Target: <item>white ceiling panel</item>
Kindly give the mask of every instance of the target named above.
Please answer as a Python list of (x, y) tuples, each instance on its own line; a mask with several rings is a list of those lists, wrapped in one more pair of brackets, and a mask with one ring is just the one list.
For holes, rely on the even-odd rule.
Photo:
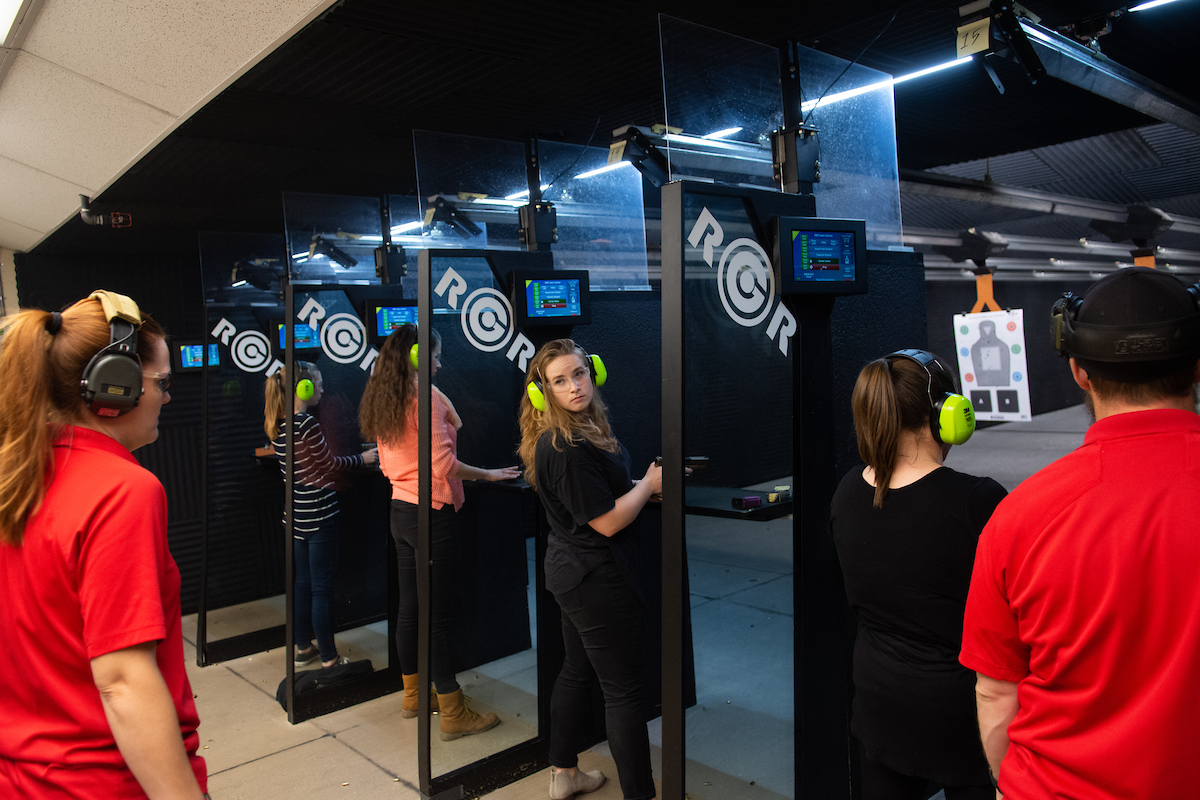
[[(86, 194), (88, 189), (61, 179), (0, 155), (0, 184), (4, 189), (0, 194), (0, 217), (18, 225), (45, 233), (56, 228), (79, 207), (79, 194)], [(0, 241), (4, 246), (17, 248), (0, 235)]]
[(276, 43), (278, 39), (332, 4), (330, 0), (61, 0), (47, 0), (22, 49), (178, 116), (183, 114)]
[(0, 89), (0, 138), (5, 156), (46, 173), (94, 191), (127, 166), (146, 146), (176, 121), (176, 117), (66, 69), (26, 53), (20, 53)]
[[(0, 217), (0, 241), (4, 241), (6, 246), (16, 251), (24, 251), (29, 249), (42, 237), (42, 233), (10, 221)], [(15, 290), (11, 290), (14, 298), (11, 302), (15, 305)]]

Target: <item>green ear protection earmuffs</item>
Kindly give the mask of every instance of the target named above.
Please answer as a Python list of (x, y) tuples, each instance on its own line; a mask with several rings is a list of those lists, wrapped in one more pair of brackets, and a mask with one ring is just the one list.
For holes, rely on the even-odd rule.
[(411, 364), (414, 369), (419, 369), (418, 344), (414, 343), (410, 348), (409, 353), (409, 359)]
[[(583, 357), (589, 368), (590, 375), (594, 386), (603, 386), (607, 379), (607, 370), (601, 358), (597, 355), (587, 353), (576, 344), (576, 351)], [(532, 406), (537, 410), (544, 412), (546, 407), (546, 401), (541, 379), (539, 375), (527, 385), (526, 390)]]
[(932, 371), (937, 370), (951, 387), (955, 385), (953, 379), (933, 354), (920, 349), (905, 349), (891, 354), (886, 358), (902, 358), (918, 363), (925, 371), (929, 379), (927, 391), (931, 407), (930, 420), (930, 428), (936, 442), (940, 444), (960, 445), (966, 442), (972, 436), (976, 425), (973, 407), (970, 401), (963, 395), (955, 392), (944, 392), (940, 398), (935, 399), (932, 388)]
[[(296, 397), (302, 401), (307, 402), (311, 400), (315, 394), (315, 386), (312, 380), (305, 378), (300, 380), (296, 383), (295, 390)], [(297, 361), (294, 365), (298, 375), (302, 372), (311, 370), (312, 366), (311, 362), (303, 361)]]

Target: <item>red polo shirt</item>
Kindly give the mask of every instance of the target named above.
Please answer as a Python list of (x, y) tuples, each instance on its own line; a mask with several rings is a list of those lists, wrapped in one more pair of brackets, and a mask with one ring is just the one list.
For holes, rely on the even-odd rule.
[(1178, 798), (1196, 796), (1195, 779), (1187, 765), (1191, 754), (1200, 750), (1200, 728), (1195, 721), (1200, 699), (1200, 416), (1182, 410), (1155, 410), (1114, 415), (1092, 425), (1079, 449), (1026, 480), (1000, 504), (980, 538), (966, 610), (961, 664), (993, 678), (1018, 683), (1019, 712), (1007, 731), (1012, 743), (1001, 766), (1000, 787), (1006, 794), (1028, 800), (1043, 798)]
[(166, 497), (161, 484), (120, 444), (99, 432), (68, 426), (54, 445), (53, 475), (40, 509), (28, 521), (21, 547), (0, 546), (0, 677), (0, 797), (145, 797), (117, 748), (91, 673), (91, 658), (146, 642), (158, 642), (156, 661), (174, 701), (182, 739), (202, 790), (206, 785), (205, 761), (197, 755), (199, 722), (184, 663), (180, 615), (180, 575), (168, 549)]

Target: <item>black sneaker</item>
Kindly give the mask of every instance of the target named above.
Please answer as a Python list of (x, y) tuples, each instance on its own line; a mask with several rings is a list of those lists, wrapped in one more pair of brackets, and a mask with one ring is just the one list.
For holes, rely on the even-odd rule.
[(294, 662), (294, 666), (306, 666), (319, 657), (319, 649), (311, 645), (307, 651), (296, 651)]

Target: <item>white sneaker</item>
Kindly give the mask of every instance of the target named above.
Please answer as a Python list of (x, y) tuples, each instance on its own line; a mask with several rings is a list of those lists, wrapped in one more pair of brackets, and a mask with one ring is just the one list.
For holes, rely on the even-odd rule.
[(557, 771), (551, 767), (549, 795), (552, 800), (569, 800), (578, 794), (594, 792), (603, 786), (606, 780), (605, 774), (598, 770), (585, 773), (579, 770), (573, 778), (568, 771)]

